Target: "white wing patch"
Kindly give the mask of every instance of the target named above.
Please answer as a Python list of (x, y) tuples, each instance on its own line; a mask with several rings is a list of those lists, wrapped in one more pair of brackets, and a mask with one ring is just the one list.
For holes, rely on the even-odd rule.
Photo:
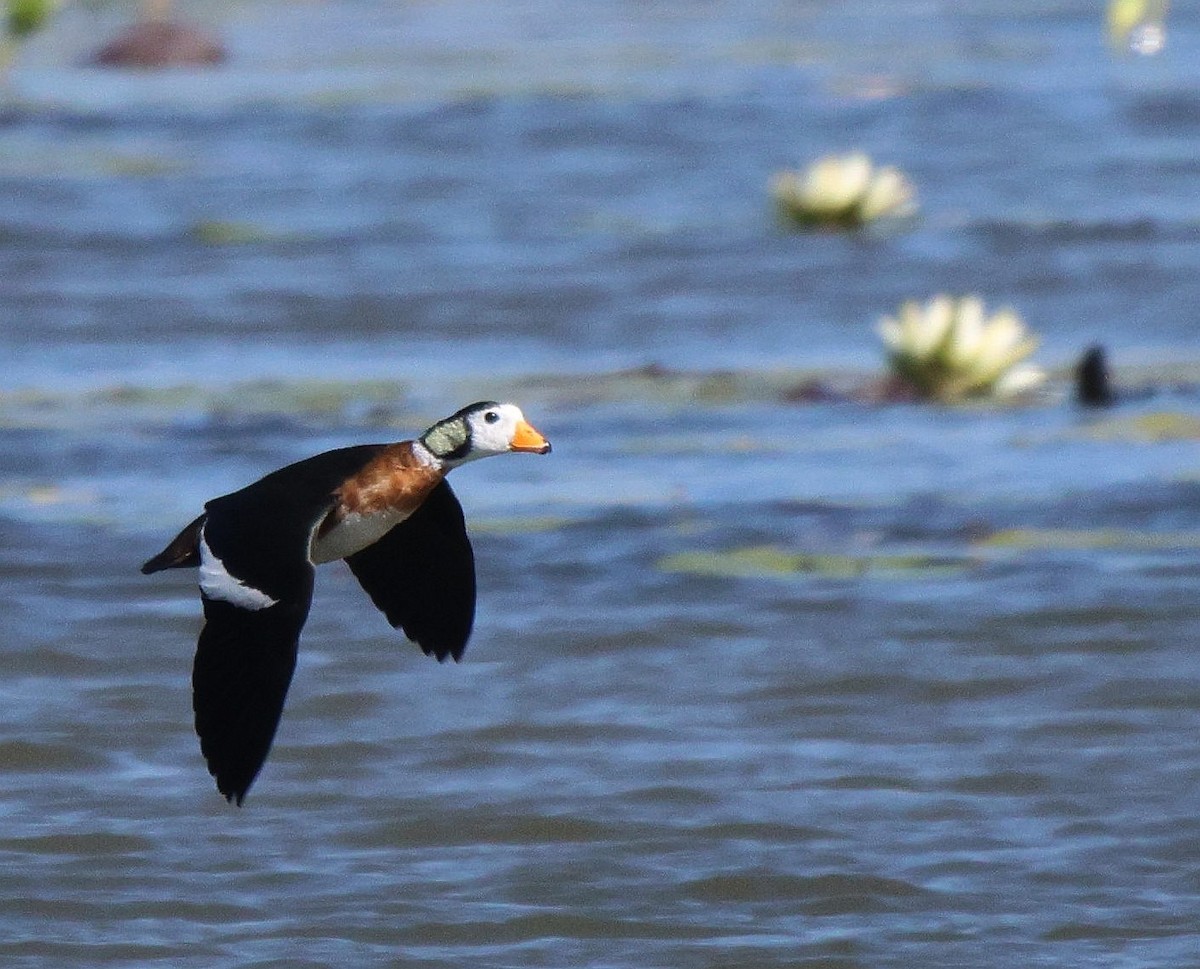
[(201, 561), (199, 568), (199, 586), (206, 597), (227, 602), (237, 607), (253, 611), (264, 609), (277, 604), (277, 600), (239, 580), (228, 571), (221, 560), (213, 552), (207, 543), (202, 528), (200, 532), (199, 548)]

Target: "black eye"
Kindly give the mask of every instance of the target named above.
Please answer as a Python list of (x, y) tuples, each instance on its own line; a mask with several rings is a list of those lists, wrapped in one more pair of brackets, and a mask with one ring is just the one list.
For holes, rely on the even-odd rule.
[(494, 424), (500, 419), (500, 415), (494, 411), (489, 411), (484, 414), (484, 421), (489, 424)]

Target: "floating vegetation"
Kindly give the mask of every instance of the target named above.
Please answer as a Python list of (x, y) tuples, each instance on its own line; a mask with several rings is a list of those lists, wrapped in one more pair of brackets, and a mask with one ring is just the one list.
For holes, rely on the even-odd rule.
[(803, 228), (857, 229), (874, 222), (905, 219), (917, 212), (915, 189), (905, 176), (893, 167), (876, 168), (865, 154), (855, 153), (844, 156), (827, 156), (816, 161), (803, 171), (785, 170), (773, 175), (770, 190), (780, 216), (790, 225)]
[(1156, 532), (1119, 529), (1090, 529), (1014, 528), (996, 532), (976, 543), (978, 548), (1024, 551), (1084, 550), (1101, 549), (1151, 550), (1200, 549), (1200, 532)]
[(656, 565), (661, 571), (711, 577), (736, 578), (786, 577), (804, 575), (834, 578), (917, 576), (930, 577), (961, 572), (968, 564), (966, 559), (916, 553), (910, 554), (864, 554), (791, 552), (774, 546), (752, 546), (728, 551), (696, 551), (679, 553), (663, 557)]
[(43, 28), (64, 0), (6, 0), (3, 13), (4, 23), (4, 31), (0, 38), (0, 75), (4, 74), (10, 66), (21, 44)]
[(190, 227), (189, 233), (195, 240), (208, 245), (218, 246), (233, 245), (248, 245), (271, 241), (272, 235), (262, 228), (251, 223), (234, 221), (216, 220), (203, 220), (195, 223)]
[(0, 174), (7, 176), (29, 177), (106, 178), (112, 177), (145, 178), (186, 173), (191, 163), (175, 154), (173, 150), (150, 144), (139, 146), (127, 143), (119, 148), (111, 148), (65, 143), (32, 132), (8, 133), (0, 145)]
[(870, 376), (867, 372), (845, 369), (780, 368), (732, 370), (693, 370), (677, 369), (657, 363), (650, 363), (639, 367), (595, 373), (540, 374), (516, 379), (507, 392), (525, 399), (550, 400), (557, 406), (583, 406), (610, 403), (627, 405), (635, 401), (667, 406), (721, 406), (750, 403), (773, 403), (782, 399), (790, 400), (793, 389), (800, 385), (820, 387), (820, 400), (843, 401), (853, 399), (856, 391)]
[(47, 22), (61, 4), (63, 0), (7, 0), (5, 24), (8, 37), (15, 39), (24, 39), (40, 30)]
[(115, 403), (127, 406), (149, 406), (159, 409), (201, 409), (217, 413), (338, 415), (355, 406), (395, 403), (404, 391), (396, 382), (384, 380), (349, 382), (320, 379), (289, 381), (267, 379), (240, 383), (228, 388), (206, 388), (195, 384), (159, 388), (119, 386), (98, 391), (90, 395), (95, 402)]
[(0, 391), (0, 429), (75, 428), (142, 421), (157, 424), (170, 421), (204, 419), (226, 422), (247, 418), (287, 416), (377, 425), (388, 424), (419, 424), (425, 415), (407, 418), (406, 387), (394, 380), (379, 379), (352, 381), (312, 379), (290, 381), (266, 379), (223, 385), (184, 384), (161, 386), (118, 385), (77, 392), (54, 393), (36, 390)]
[(1045, 380), (1044, 371), (1021, 363), (1037, 348), (1038, 340), (1029, 334), (1019, 316), (1012, 309), (1003, 309), (987, 318), (982, 300), (973, 296), (957, 298), (939, 294), (924, 304), (913, 301), (904, 303), (896, 317), (884, 317), (877, 329), (887, 349), (889, 365), (894, 375), (920, 398), (948, 402), (985, 397), (1012, 397), (1029, 391)]
[(1126, 417), (1118, 417), (1090, 424), (1085, 431), (1085, 435), (1093, 440), (1139, 443), (1158, 443), (1200, 440), (1200, 417), (1183, 412), (1161, 411)]

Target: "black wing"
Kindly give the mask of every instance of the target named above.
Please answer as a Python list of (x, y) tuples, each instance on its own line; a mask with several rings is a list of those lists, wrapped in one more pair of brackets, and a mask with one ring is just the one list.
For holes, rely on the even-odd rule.
[(345, 560), (365, 591), (394, 627), (399, 628), (426, 653), (443, 662), (448, 656), (460, 660), (473, 627), (476, 597), (474, 557), (460, 504), (447, 483), (442, 480), (413, 514), (389, 531), (383, 538)]
[(205, 625), (201, 633), (193, 668), (193, 711), (203, 756), (221, 794), (240, 805), (269, 753), (296, 662), (298, 638), (308, 612), (312, 586), (311, 575), (306, 588), (297, 590), (291, 600), (254, 612), (204, 596)]
[(298, 640), (311, 604), (314, 572), (308, 551), (315, 526), (333, 504), (332, 490), (379, 450), (370, 445), (329, 452), (284, 468), (239, 491), (209, 502), (197, 539), (201, 569), (200, 580), (206, 623), (200, 635), (193, 671), (193, 710), (202, 753), (222, 795), (240, 804), (268, 755), (296, 663)]

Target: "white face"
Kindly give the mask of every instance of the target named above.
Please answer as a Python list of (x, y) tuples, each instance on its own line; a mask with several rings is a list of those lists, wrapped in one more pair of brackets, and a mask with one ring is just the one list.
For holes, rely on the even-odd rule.
[(544, 436), (526, 422), (520, 409), (516, 405), (491, 402), (480, 402), (469, 406), (429, 428), (418, 442), (435, 459), (448, 468), (485, 456), (514, 452), (545, 454), (550, 452), (551, 446)]
[(490, 406), (470, 413), (467, 417), (471, 435), (471, 450), (468, 458), (481, 457), (496, 454), (506, 453), (512, 449), (513, 440), (519, 426), (525, 423), (523, 413), (516, 405), (503, 403)]

